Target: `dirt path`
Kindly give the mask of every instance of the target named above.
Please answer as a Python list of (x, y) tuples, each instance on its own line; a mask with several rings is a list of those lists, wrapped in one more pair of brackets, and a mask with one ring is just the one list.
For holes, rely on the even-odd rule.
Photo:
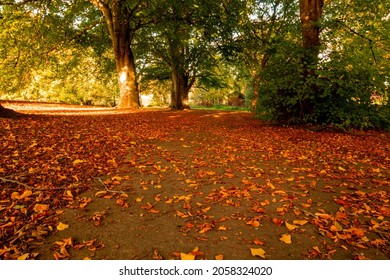
[[(388, 193), (390, 182), (389, 135), (373, 132), (356, 135), (325, 132), (316, 132), (295, 128), (272, 127), (262, 124), (249, 113), (208, 111), (145, 111), (99, 119), (99, 131), (110, 132), (112, 137), (129, 137), (125, 145), (104, 147), (104, 139), (100, 139), (98, 150), (118, 155), (121, 148), (124, 156), (116, 158), (115, 168), (95, 175), (88, 190), (72, 198), (67, 207), (57, 210), (58, 221), (69, 227), (54, 231), (33, 249), (39, 259), (162, 259), (178, 259), (191, 256), (197, 259), (262, 259), (389, 259), (390, 210)], [(71, 123), (77, 119), (50, 117), (62, 123)], [(82, 117), (89, 128), (95, 123), (93, 117)], [(83, 149), (94, 149), (92, 143), (88, 146)], [(128, 128), (124, 122), (132, 122)]]

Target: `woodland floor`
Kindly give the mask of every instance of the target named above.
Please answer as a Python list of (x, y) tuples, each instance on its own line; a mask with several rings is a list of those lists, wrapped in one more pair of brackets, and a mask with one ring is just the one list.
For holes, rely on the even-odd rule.
[(93, 107), (22, 103), (3, 103), (4, 107), (13, 108), (19, 112), (31, 114), (12, 119), (0, 118), (0, 259), (113, 259), (120, 260), (143, 259), (304, 259), (390, 259), (390, 133), (353, 131), (346, 133), (313, 130), (309, 128), (272, 126), (258, 120), (250, 113), (238, 112), (192, 110), (181, 111), (157, 110), (125, 111)]

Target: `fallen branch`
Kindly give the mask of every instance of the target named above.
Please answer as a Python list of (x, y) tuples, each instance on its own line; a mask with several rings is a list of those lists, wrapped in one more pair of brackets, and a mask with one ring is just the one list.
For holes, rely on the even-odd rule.
[(100, 178), (96, 178), (97, 182), (98, 181), (105, 187), (106, 191), (114, 193), (124, 194), (126, 192), (120, 191), (110, 190), (106, 185)]
[(7, 182), (17, 184), (26, 188), (26, 189), (33, 190), (52, 190), (62, 190), (69, 189), (68, 187), (64, 187), (48, 188), (42, 188), (32, 187), (26, 184), (15, 180), (9, 179), (2, 177), (0, 177), (0, 180), (4, 182)]
[(4, 182), (8, 182), (17, 184), (25, 187), (29, 189), (31, 189), (31, 187), (24, 183), (19, 182), (19, 181), (8, 179), (1, 177), (0, 176), (0, 180)]

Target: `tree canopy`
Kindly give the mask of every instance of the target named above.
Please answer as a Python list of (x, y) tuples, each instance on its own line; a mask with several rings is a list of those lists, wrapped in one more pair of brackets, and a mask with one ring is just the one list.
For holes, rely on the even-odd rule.
[(389, 38), (390, 4), (386, 1), (379, 4), (365, 0), (352, 1), (304, 0), (217, 0), (193, 0), (189, 1), (173, 0), (89, 0), (46, 1), (42, 0), (0, 0), (0, 99), (20, 99), (118, 106), (124, 108), (137, 108), (141, 107), (140, 94), (154, 94), (154, 99), (175, 109), (183, 109), (195, 104), (209, 105), (215, 103), (245, 104), (260, 115), (284, 123), (313, 123), (365, 128), (389, 126), (389, 74), (390, 42)]

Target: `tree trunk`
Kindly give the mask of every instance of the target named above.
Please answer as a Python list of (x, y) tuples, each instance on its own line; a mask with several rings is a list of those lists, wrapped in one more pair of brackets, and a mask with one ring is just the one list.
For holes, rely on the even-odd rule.
[(302, 33), (302, 44), (305, 51), (303, 61), (305, 69), (305, 77), (313, 72), (313, 67), (317, 66), (320, 44), (320, 30), (319, 21), (321, 18), (323, 10), (324, 0), (300, 0), (300, 14)]
[(194, 78), (189, 81), (189, 78), (184, 74), (180, 73), (180, 71), (174, 70), (172, 72), (172, 80), (171, 99), (170, 108), (177, 110), (188, 109), (190, 108), (188, 98), (189, 92), (194, 82)]
[[(317, 65), (318, 65), (318, 57), (321, 43), (320, 40), (320, 27), (319, 22), (321, 18), (323, 10), (324, 0), (300, 0), (300, 14), (302, 33), (302, 37), (303, 55), (302, 59), (303, 81), (308, 87), (311, 90), (310, 95), (317, 94), (320, 90), (318, 86), (315, 82)], [(307, 114), (312, 114), (314, 110), (314, 106), (311, 98), (305, 98), (299, 100), (300, 117), (303, 119)]]
[(16, 111), (3, 107), (0, 103), (0, 118), (18, 118), (22, 116), (22, 114), (16, 112)]
[(97, 0), (90, 0), (103, 14), (105, 18), (112, 43), (114, 52), (120, 93), (120, 99), (118, 107), (136, 109), (140, 108), (140, 101), (137, 83), (136, 80), (136, 70), (133, 53), (131, 47), (132, 36), (136, 30), (130, 28), (129, 21), (131, 16), (126, 9), (124, 1), (116, 0), (109, 0), (105, 1)]
[[(122, 51), (115, 52), (116, 65), (119, 85), (120, 93), (120, 100), (118, 106), (120, 108), (127, 108), (136, 109), (140, 108), (140, 101), (138, 87), (136, 79), (136, 70), (135, 68), (134, 57), (131, 49), (129, 45)], [(122, 39), (126, 41), (126, 38)]]

